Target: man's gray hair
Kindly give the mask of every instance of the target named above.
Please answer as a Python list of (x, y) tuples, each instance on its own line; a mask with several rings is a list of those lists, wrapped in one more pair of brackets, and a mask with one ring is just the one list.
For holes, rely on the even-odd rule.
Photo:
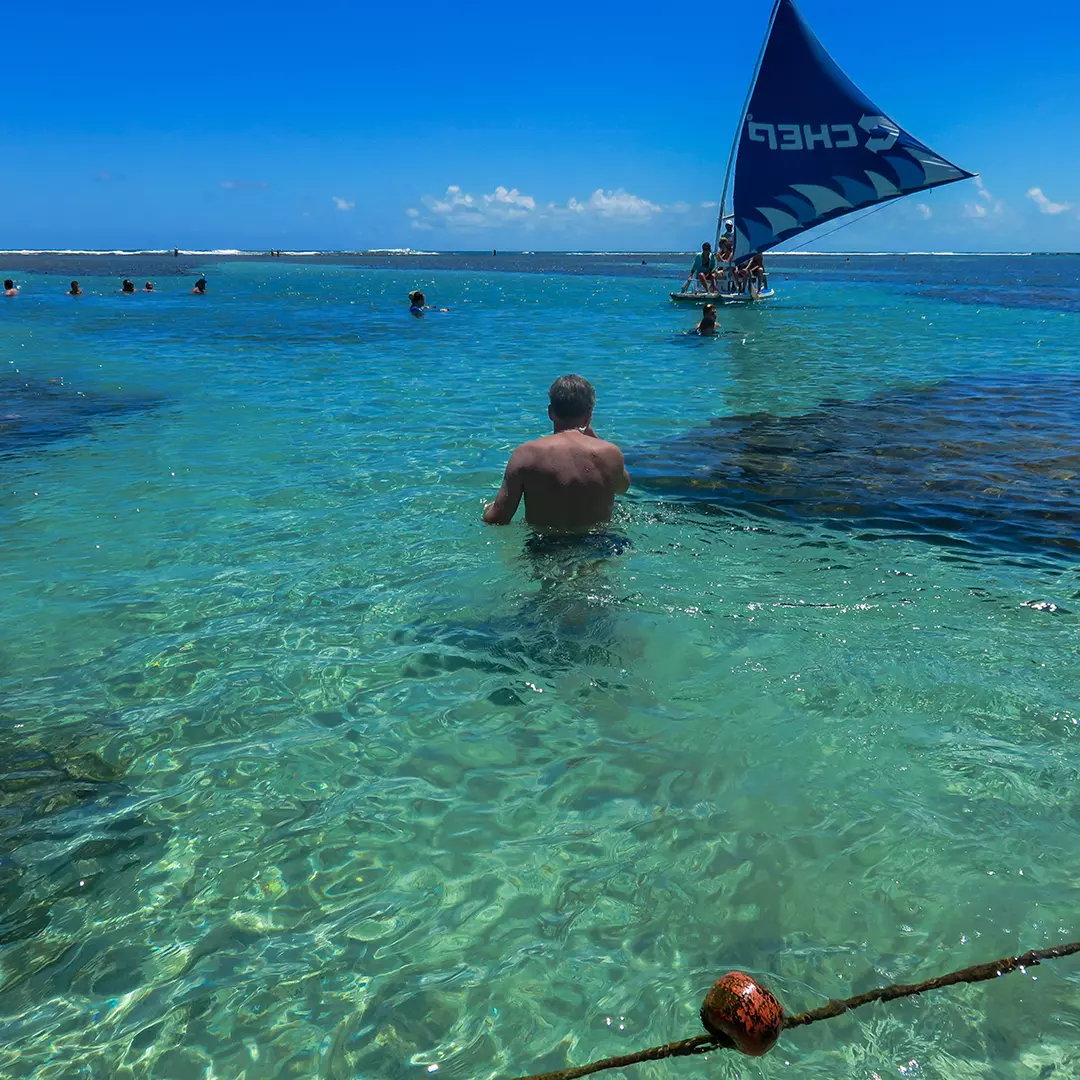
[(595, 390), (587, 380), (575, 374), (560, 377), (554, 381), (549, 390), (550, 405), (554, 414), (558, 419), (566, 421), (584, 418), (592, 414), (595, 404)]

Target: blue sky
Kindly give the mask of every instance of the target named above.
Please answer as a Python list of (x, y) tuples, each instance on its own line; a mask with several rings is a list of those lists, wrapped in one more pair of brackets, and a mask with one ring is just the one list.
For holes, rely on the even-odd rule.
[[(6, 106), (0, 114), (0, 248), (190, 248), (659, 249), (695, 247), (712, 232), (728, 149), (768, 15), (767, 0), (717, 6), (715, 15), (678, 16), (670, 5), (412, 5), (248, 3), (103, 6), (65, 3), (8, 6), (4, 16)], [(902, 202), (821, 244), (817, 250), (1080, 250), (1080, 4), (1053, 5), (1044, 18), (1004, 0), (906, 0), (903, 5), (868, 4), (863, 0), (800, 0), (800, 8), (832, 55), (864, 91), (916, 137), (981, 178)]]

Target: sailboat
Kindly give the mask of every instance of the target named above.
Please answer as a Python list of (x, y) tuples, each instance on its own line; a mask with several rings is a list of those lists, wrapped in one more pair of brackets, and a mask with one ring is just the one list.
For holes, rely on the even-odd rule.
[[(901, 128), (855, 86), (825, 50), (791, 0), (776, 0), (729, 158), (720, 205), (715, 250), (719, 254), (725, 237), (732, 250), (716, 279), (724, 281), (718, 292), (684, 291), (670, 294), (673, 301), (694, 303), (764, 299), (774, 295), (763, 272), (752, 273), (756, 256), (818, 225), (888, 201), (975, 176), (948, 161)], [(734, 182), (731, 215), (726, 206), (734, 165)], [(731, 232), (722, 232), (730, 220)]]

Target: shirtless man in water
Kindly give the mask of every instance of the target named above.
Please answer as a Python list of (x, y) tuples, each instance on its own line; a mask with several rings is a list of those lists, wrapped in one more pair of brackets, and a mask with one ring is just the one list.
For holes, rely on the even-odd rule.
[(519, 446), (510, 457), (501, 487), (494, 501), (486, 507), (482, 518), (486, 524), (509, 525), (524, 494), (526, 522), (543, 530), (583, 532), (610, 519), (615, 495), (627, 492), (630, 482), (622, 453), (616, 445), (598, 438), (590, 425), (596, 397), (593, 386), (581, 376), (569, 375), (558, 378), (550, 387), (548, 415), (553, 424), (554, 433)]

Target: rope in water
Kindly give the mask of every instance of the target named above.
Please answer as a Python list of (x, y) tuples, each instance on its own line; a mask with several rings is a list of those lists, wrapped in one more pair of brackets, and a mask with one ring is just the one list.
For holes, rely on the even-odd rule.
[[(986, 981), (1054, 959), (1080, 953), (1080, 941), (1045, 948), (1032, 950), (1019, 955), (965, 968), (915, 984), (898, 984), (876, 989), (842, 1000), (832, 1000), (822, 1007), (782, 1018), (785, 1029), (803, 1026), (838, 1016), (850, 1010), (877, 1001), (890, 1001), (961, 983), (974, 983)], [(705, 1034), (637, 1052), (601, 1060), (582, 1066), (523, 1077), (519, 1080), (572, 1080), (605, 1070), (673, 1057), (681, 1057), (734, 1048), (734, 1042), (721, 1036)]]

